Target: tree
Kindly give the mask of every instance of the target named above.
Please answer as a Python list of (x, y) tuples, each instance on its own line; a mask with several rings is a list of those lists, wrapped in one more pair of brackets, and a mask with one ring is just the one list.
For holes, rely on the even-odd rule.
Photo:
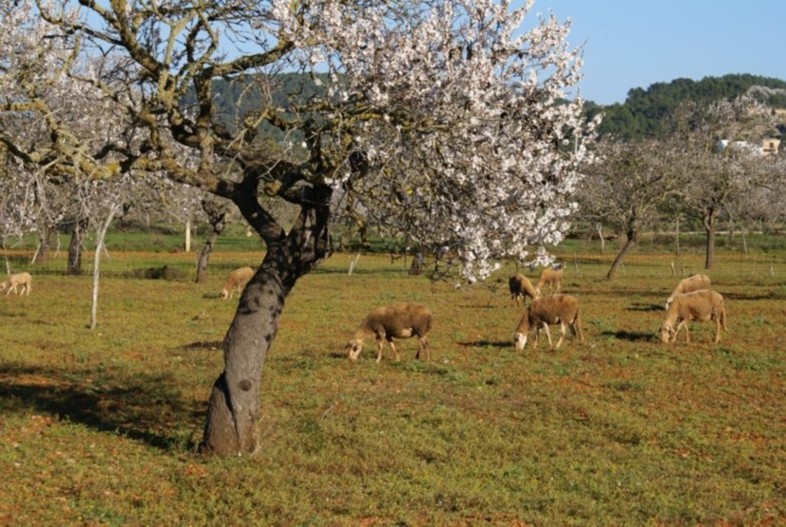
[[(111, 58), (113, 65), (82, 79), (114, 103), (128, 126), (117, 138), (142, 137), (142, 141), (106, 141), (103, 148), (90, 149), (94, 158), (107, 150), (123, 159), (120, 166), (160, 174), (231, 200), (265, 243), (265, 257), (244, 291), (224, 341), (225, 368), (213, 385), (200, 451), (225, 455), (253, 452), (257, 447), (260, 375), (287, 296), (299, 279), (330, 254), (330, 219), (343, 194), (350, 192), (400, 228), (409, 227), (420, 244), (455, 256), (468, 280), (483, 279), (496, 269), (494, 259), (505, 256), (548, 262), (548, 255), (530, 247), (560, 242), (576, 207), (571, 196), (581, 178), (577, 167), (588, 155), (583, 143), (594, 127), (581, 119), (582, 99), (566, 97), (580, 77), (580, 51), (567, 48), (568, 26), (551, 17), (537, 21), (529, 31), (519, 32), (531, 5), (510, 13), (507, 2), (445, 0), (377, 2), (250, 2), (246, 0), (209, 0), (196, 3), (132, 0), (107, 3), (37, 0), (42, 19), (80, 41), (82, 56)], [(229, 124), (218, 118), (214, 91), (216, 78), (240, 83), (260, 101)], [(263, 195), (293, 204), (299, 212), (288, 229), (267, 207)]]
[(700, 219), (706, 234), (705, 269), (712, 269), (714, 263), (715, 239), (719, 217), (724, 211), (745, 200), (748, 195), (767, 180), (760, 169), (765, 159), (760, 150), (760, 139), (774, 128), (773, 116), (769, 109), (749, 97), (741, 97), (730, 101), (719, 101), (708, 105), (696, 104), (685, 104), (675, 116), (674, 165), (682, 170), (683, 189), (680, 194), (680, 199), (695, 216)]
[(587, 219), (611, 225), (626, 235), (625, 242), (605, 277), (612, 279), (628, 252), (639, 242), (641, 231), (653, 225), (658, 216), (658, 206), (680, 183), (670, 163), (670, 159), (664, 149), (669, 146), (656, 140), (621, 142), (607, 139), (599, 144), (598, 161), (587, 168), (588, 176), (581, 195), (581, 216)]

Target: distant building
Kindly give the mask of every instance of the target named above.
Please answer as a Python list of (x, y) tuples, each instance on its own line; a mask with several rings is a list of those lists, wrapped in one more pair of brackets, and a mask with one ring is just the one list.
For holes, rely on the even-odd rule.
[(762, 140), (762, 154), (774, 156), (778, 154), (780, 150), (780, 144), (781, 140), (776, 138), (767, 138)]
[(781, 140), (776, 138), (766, 138), (762, 140), (760, 145), (745, 141), (730, 141), (726, 139), (720, 140), (716, 145), (718, 153), (729, 148), (737, 152), (746, 152), (761, 155), (776, 156), (780, 151), (780, 144)]

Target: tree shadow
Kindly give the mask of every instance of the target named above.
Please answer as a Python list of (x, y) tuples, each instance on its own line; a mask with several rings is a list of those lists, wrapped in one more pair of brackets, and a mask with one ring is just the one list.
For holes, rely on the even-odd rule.
[(194, 451), (196, 444), (193, 438), (177, 437), (173, 432), (178, 426), (196, 429), (196, 423), (203, 418), (206, 410), (202, 404), (184, 400), (176, 390), (171, 374), (143, 375), (135, 374), (133, 378), (89, 371), (78, 372), (3, 364), (0, 368), (0, 395), (5, 411), (32, 409), (36, 412), (47, 413), (104, 432), (112, 432), (166, 451), (183, 448)]
[(461, 346), (468, 347), (489, 348), (487, 347), (500, 348), (505, 348), (512, 347), (512, 341), (500, 341), (478, 340), (480, 341), (461, 342), (457, 343)]
[(203, 350), (210, 351), (223, 351), (223, 341), (196, 341), (191, 343), (185, 344), (178, 348), (184, 351), (199, 351)]
[(654, 312), (665, 311), (664, 305), (643, 303), (634, 303), (626, 310), (630, 311), (645, 312)]
[(641, 342), (656, 341), (656, 336), (650, 332), (639, 332), (623, 330), (618, 331), (606, 331), (602, 332), (602, 336), (611, 336), (618, 339), (634, 342)]

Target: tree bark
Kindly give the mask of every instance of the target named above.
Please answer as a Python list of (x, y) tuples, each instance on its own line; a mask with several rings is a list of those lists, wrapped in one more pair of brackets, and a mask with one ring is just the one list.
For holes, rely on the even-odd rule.
[(607, 280), (614, 277), (618, 269), (622, 264), (628, 252), (635, 246), (638, 241), (639, 235), (638, 231), (629, 231), (627, 234), (627, 238), (625, 243), (615, 258), (606, 276)]
[(39, 236), (39, 244), (31, 262), (34, 264), (43, 264), (48, 261), (50, 251), (52, 234), (56, 229), (47, 224), (45, 224)]
[(212, 228), (211, 233), (200, 252), (197, 263), (197, 270), (196, 283), (203, 283), (207, 281), (207, 271), (210, 254), (216, 241), (226, 226), (225, 219), (227, 214), (226, 210), (221, 208), (212, 201), (202, 200), (202, 206), (207, 215)]
[(88, 218), (78, 218), (73, 225), (68, 255), (67, 270), (67, 274), (72, 275), (81, 275), (81, 261), (83, 242), (83, 238), (88, 226)]
[(236, 201), (243, 215), (262, 237), (267, 246), (267, 251), (260, 267), (242, 292), (237, 311), (223, 342), (225, 362), (224, 370), (215, 381), (211, 392), (203, 438), (199, 446), (200, 453), (227, 456), (253, 453), (258, 447), (258, 434), (260, 378), (266, 355), (276, 335), (285, 300), (299, 278), (308, 273), (315, 264), (330, 254), (330, 244), (327, 227), (329, 218), (330, 187), (322, 186), (314, 189), (304, 197), (300, 215), (288, 235), (284, 236), (273, 220), (259, 206), (255, 200)]
[(714, 207), (710, 207), (704, 210), (703, 221), (706, 234), (705, 268), (707, 270), (712, 269), (714, 263), (715, 243), (715, 232), (717, 213)]

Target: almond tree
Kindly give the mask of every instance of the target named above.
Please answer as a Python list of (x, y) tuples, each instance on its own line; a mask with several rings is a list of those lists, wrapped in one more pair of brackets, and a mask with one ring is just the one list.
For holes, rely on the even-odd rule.
[[(409, 230), (419, 243), (456, 255), (468, 280), (483, 279), (496, 269), (495, 259), (507, 256), (545, 261), (549, 258), (538, 246), (558, 243), (565, 235), (575, 204), (571, 196), (581, 179), (577, 168), (586, 155), (583, 139), (593, 131), (581, 118), (582, 100), (570, 91), (579, 79), (581, 51), (567, 48), (568, 25), (552, 17), (531, 21), (527, 15), (533, 3), (512, 11), (508, 2), (443, 0), (381, 2), (208, 0), (197, 2), (166, 0), (36, 0), (42, 18), (80, 41), (83, 56), (110, 57), (115, 65), (83, 79), (117, 105), (144, 142), (114, 141), (93, 152), (123, 156), (121, 166), (163, 175), (231, 200), (265, 243), (265, 257), (243, 293), (224, 341), (225, 368), (213, 385), (200, 451), (225, 455), (251, 453), (258, 447), (260, 377), (265, 357), (275, 337), (285, 300), (299, 279), (331, 254), (330, 229), (332, 213), (350, 193), (390, 223)], [(220, 112), (215, 90), (220, 79), (240, 95), (238, 119), (229, 120)], [(299, 212), (291, 226), (282, 223), (267, 204), (269, 197), (292, 204)]]
[(769, 108), (748, 97), (741, 97), (731, 101), (722, 100), (708, 105), (692, 104), (683, 106), (675, 117), (675, 131), (673, 147), (674, 157), (673, 164), (682, 171), (683, 186), (679, 199), (703, 224), (706, 235), (705, 269), (712, 269), (714, 262), (715, 242), (718, 220), (723, 212), (744, 201), (751, 192), (771, 179), (766, 172), (761, 170), (764, 157), (760, 150), (760, 141), (765, 134), (774, 130), (773, 115)]
[(608, 139), (599, 144), (596, 162), (586, 168), (588, 175), (581, 196), (581, 217), (611, 225), (626, 235), (624, 244), (615, 258), (606, 276), (609, 280), (613, 277), (629, 251), (637, 244), (644, 229), (651, 228), (658, 217), (658, 207), (681, 183), (671, 163), (668, 149), (670, 145), (657, 141), (638, 141), (624, 142)]

